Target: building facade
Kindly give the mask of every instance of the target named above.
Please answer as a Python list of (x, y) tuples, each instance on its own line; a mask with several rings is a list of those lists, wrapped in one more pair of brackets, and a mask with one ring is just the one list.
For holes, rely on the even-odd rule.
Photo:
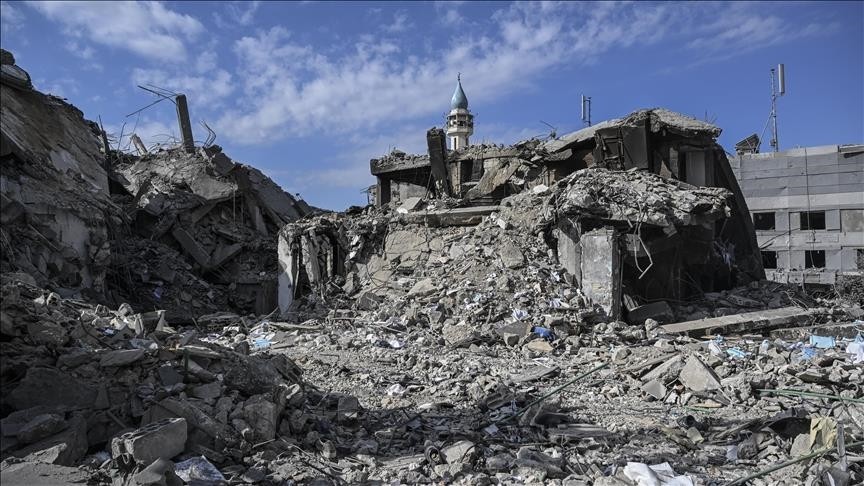
[(731, 164), (751, 212), (767, 278), (779, 282), (833, 284), (838, 275), (864, 275), (864, 144), (798, 148), (781, 152), (743, 154), (729, 157)]

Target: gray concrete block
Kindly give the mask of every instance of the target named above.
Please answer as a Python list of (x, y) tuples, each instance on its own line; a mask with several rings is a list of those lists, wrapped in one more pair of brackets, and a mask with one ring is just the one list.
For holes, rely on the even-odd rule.
[(126, 433), (114, 438), (111, 443), (112, 456), (116, 458), (123, 454), (130, 454), (138, 463), (149, 464), (158, 459), (169, 459), (181, 453), (185, 448), (187, 437), (187, 424), (185, 418), (168, 418), (150, 424), (134, 431)]

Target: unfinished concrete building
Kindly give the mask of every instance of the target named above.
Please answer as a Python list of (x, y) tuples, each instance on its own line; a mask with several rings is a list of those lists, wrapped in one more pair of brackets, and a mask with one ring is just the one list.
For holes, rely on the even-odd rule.
[(750, 209), (767, 277), (774, 281), (795, 283), (834, 284), (839, 275), (864, 275), (864, 144), (797, 148), (780, 152), (758, 153), (743, 153), (732, 158), (731, 163)]

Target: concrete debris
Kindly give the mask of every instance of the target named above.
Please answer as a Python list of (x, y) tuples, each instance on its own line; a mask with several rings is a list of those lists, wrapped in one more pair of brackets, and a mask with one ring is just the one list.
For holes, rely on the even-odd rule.
[(376, 204), (339, 213), (322, 212), (285, 193), (261, 172), (230, 158), (209, 140), (198, 148), (188, 133), (182, 145), (138, 147), (137, 156), (110, 148), (103, 133), (72, 106), (31, 89), (3, 50), (2, 257), (0, 264), (0, 468), (3, 484), (109, 484), (117, 486), (203, 484), (712, 484), (758, 476), (762, 484), (858, 484), (864, 480), (861, 457), (864, 341), (861, 304), (765, 280), (750, 218), (717, 140), (720, 128), (662, 109), (643, 110), (551, 140), (528, 140), (510, 146), (475, 145), (447, 152), (441, 129), (427, 131), (428, 154), (393, 153), (371, 162)]
[(187, 425), (184, 418), (169, 418), (148, 425), (135, 431), (126, 433), (112, 439), (111, 444), (112, 457), (118, 457), (124, 454), (130, 454), (135, 461), (144, 464), (150, 464), (160, 458), (167, 460), (183, 452), (185, 448), (187, 437)]
[(679, 381), (687, 388), (695, 392), (703, 392), (713, 390), (718, 390), (722, 388), (719, 377), (714, 372), (711, 368), (706, 365), (696, 356), (690, 356), (687, 360), (679, 375)]
[(138, 156), (103, 147), (103, 131), (72, 105), (32, 89), (23, 91), (7, 84), (2, 82), (2, 145), (3, 169), (0, 179), (4, 246), (0, 263), (3, 272), (21, 271), (33, 276), (41, 287), (49, 288), (66, 297), (86, 298), (115, 306), (125, 301), (136, 307), (164, 309), (174, 322), (190, 322), (199, 315), (227, 310), (265, 314), (276, 308), (277, 263), (270, 257), (275, 251), (275, 240), (260, 237), (277, 232), (284, 224), (318, 211), (285, 192), (259, 170), (233, 161), (214, 144), (188, 153), (185, 147), (153, 147)]

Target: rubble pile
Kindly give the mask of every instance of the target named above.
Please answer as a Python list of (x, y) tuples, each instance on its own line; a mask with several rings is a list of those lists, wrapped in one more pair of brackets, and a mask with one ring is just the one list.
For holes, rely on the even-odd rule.
[[(351, 215), (332, 215), (290, 223), (280, 234), (280, 266), (291, 273), (292, 299), (283, 314), (305, 325), (269, 346), (289, 353), (320, 388), (355, 394), (364, 410), (361, 419), (377, 425), (373, 436), (343, 437), (337, 448), (347, 456), (329, 461), (329, 472), (347, 481), (480, 484), (715, 484), (759, 474), (752, 484), (851, 484), (863, 477), (856, 452), (836, 453), (838, 430), (846, 445), (861, 442), (864, 413), (860, 383), (864, 324), (861, 307), (807, 296), (800, 289), (763, 280), (679, 302), (663, 303), (666, 311), (630, 324), (614, 319), (587, 297), (556, 254), (555, 221), (567, 216), (616, 224), (677, 229), (687, 224), (709, 225), (728, 214), (728, 191), (720, 188), (697, 188), (644, 173), (586, 169), (549, 188), (540, 187), (506, 198), (474, 224), (441, 225), (445, 213), (454, 222), (454, 210), (439, 200), (413, 199)], [(703, 332), (674, 330), (679, 321), (700, 322), (755, 313), (743, 326), (750, 334), (724, 322)], [(815, 459), (761, 475), (771, 465), (815, 453)], [(792, 308), (797, 320), (770, 316)]]
[(99, 146), (98, 126), (84, 119), (80, 110), (58, 98), (29, 89), (29, 85), (9, 83), (6, 74), (8, 69), (18, 70), (29, 78), (26, 72), (17, 67), (13, 55), (2, 50), (4, 78), (0, 88), (3, 102), (0, 106), (0, 131), (3, 135), (0, 150), (3, 171), (0, 175), (0, 235), (0, 266), (3, 272), (22, 270), (33, 276), (42, 286), (49, 286), (59, 292), (70, 295), (83, 288), (92, 298), (106, 291), (104, 281), (110, 259), (110, 237), (123, 223), (123, 213), (108, 197), (108, 183)]
[[(312, 213), (312, 208), (282, 191), (273, 181), (254, 168), (233, 162), (215, 145), (191, 154), (179, 148), (151, 152), (139, 157), (122, 154), (113, 165), (112, 178), (124, 189), (114, 197), (130, 216), (133, 233), (147, 239), (121, 243), (113, 269), (129, 267), (133, 278), (126, 287), (138, 290), (139, 295), (128, 293), (124, 296), (133, 303), (165, 309), (173, 319), (189, 320), (198, 315), (232, 308), (239, 311), (266, 314), (275, 308), (277, 268), (272, 256), (276, 249), (272, 236), (286, 223)], [(178, 260), (172, 249), (186, 257)]]
[[(31, 285), (25, 275), (6, 274), (2, 285), (2, 369), (2, 454), (5, 459), (3, 480), (15, 484), (19, 473), (7, 473), (6, 467), (24, 462), (68, 466), (83, 465), (94, 481), (110, 482), (110, 477), (131, 479), (129, 484), (165, 484), (141, 478), (156, 461), (204, 456), (226, 478), (257, 475), (269, 450), (303, 445), (310, 447), (336, 432), (320, 420), (334, 418), (349, 398), (323, 394), (303, 383), (300, 369), (284, 354), (257, 353), (256, 334), (279, 324), (254, 325), (233, 314), (202, 318), (202, 328), (172, 328), (162, 311), (135, 314), (126, 303), (115, 310), (61, 297)], [(219, 332), (207, 332), (208, 324)]]
[(420, 318), (411, 323), (412, 302), (381, 303), (381, 307), (403, 307), (406, 319), (386, 318), (387, 313), (336, 311), (328, 318), (305, 323), (308, 327), (270, 345), (287, 351), (321, 388), (356, 394), (364, 411), (360, 419), (377, 427), (373, 436), (344, 437), (338, 447), (347, 457), (329, 462), (329, 471), (348, 482), (373, 481), (410, 483), (437, 482), (464, 484), (664, 484), (638, 481), (634, 470), (665, 463), (681, 477), (678, 484), (720, 484), (763, 471), (773, 465), (819, 451), (816, 461), (799, 463), (761, 478), (750, 484), (854, 484), (862, 478), (860, 449), (848, 450), (845, 463), (836, 453), (839, 433), (847, 444), (861, 444), (864, 406), (860, 388), (864, 321), (852, 322), (840, 312), (837, 321), (760, 335), (696, 338), (670, 333), (650, 322), (640, 328), (617, 322), (596, 322), (569, 336), (570, 321), (550, 314), (540, 315), (494, 336), (470, 332), (481, 327), (465, 326), (466, 335), (447, 332), (460, 324), (447, 324), (442, 335)]
[(3, 51), (0, 303), (0, 472), (3, 484), (183, 485), (252, 484), (544, 484), (619, 486), (728, 484), (842, 486), (864, 482), (863, 310), (860, 302), (807, 295), (799, 288), (765, 281), (748, 211), (716, 139), (720, 128), (662, 109), (642, 110), (553, 140), (447, 150), (442, 129), (427, 131), (428, 155), (392, 154), (369, 165), (377, 179), (376, 206), (326, 214), (285, 193), (260, 171), (232, 160), (209, 140), (196, 148), (190, 132), (178, 147), (148, 149), (137, 139), (138, 156), (110, 150), (105, 132), (64, 101), (33, 91), (28, 75)]
[(634, 224), (649, 224), (663, 227), (709, 223), (721, 218), (731, 216), (731, 211), (725, 201), (732, 195), (729, 190), (716, 187), (698, 187), (642, 171), (632, 170), (614, 173), (604, 169), (581, 169), (559, 182), (558, 187), (563, 189), (550, 202), (559, 214), (580, 214), (606, 220), (628, 221)]
[(165, 310), (172, 322), (190, 322), (199, 315), (228, 310), (244, 313), (267, 314), (276, 307), (277, 264), (272, 257), (276, 249), (275, 234), (284, 224), (319, 211), (285, 192), (258, 169), (231, 160), (217, 145), (208, 145), (190, 153), (181, 147), (158, 148), (135, 155), (112, 150), (101, 127), (85, 119), (80, 110), (58, 98), (46, 95), (5, 75), (9, 71), (27, 73), (14, 64), (14, 56), (3, 50), (2, 158), (3, 170), (0, 180), (2, 204), (2, 271), (23, 271), (34, 277), (39, 285), (66, 297), (74, 297), (115, 306), (124, 301), (141, 310)]

